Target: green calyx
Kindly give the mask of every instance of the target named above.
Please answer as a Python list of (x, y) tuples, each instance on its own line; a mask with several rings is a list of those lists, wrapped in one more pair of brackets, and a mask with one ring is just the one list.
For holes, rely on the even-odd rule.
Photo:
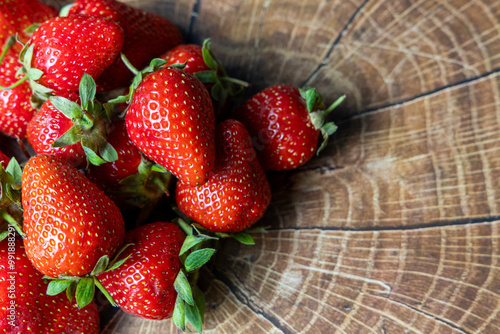
[(110, 261), (107, 255), (102, 256), (97, 262), (92, 270), (89, 274), (82, 276), (77, 276), (61, 275), (56, 278), (46, 276), (42, 277), (47, 280), (50, 280), (46, 290), (47, 295), (53, 296), (66, 291), (67, 299), (72, 302), (75, 296), (77, 307), (80, 309), (90, 304), (93, 299), (95, 292), (95, 286), (99, 289), (112, 305), (116, 307), (117, 305), (112, 297), (102, 284), (97, 277), (99, 274), (113, 270), (119, 267), (127, 260), (129, 256), (118, 260), (127, 247), (131, 246), (133, 244), (127, 244), (120, 249), (114, 257), (113, 261)]
[(249, 87), (249, 83), (238, 79), (229, 77), (222, 64), (214, 55), (211, 48), (210, 39), (205, 39), (202, 48), (202, 53), (205, 64), (210, 68), (210, 70), (198, 72), (194, 74), (201, 82), (213, 84), (211, 92), (212, 99), (217, 102), (215, 110), (217, 114), (221, 112), (221, 109), (229, 98), (237, 99), (242, 97), (244, 92), (245, 88)]
[(85, 73), (82, 78), (79, 87), (79, 92), (81, 104), (72, 101), (64, 97), (58, 96), (53, 96), (49, 97), (50, 102), (62, 113), (68, 118), (72, 120), (74, 125), (60, 137), (53, 142), (52, 147), (62, 147), (71, 145), (80, 142), (87, 157), (88, 163), (95, 165), (100, 165), (107, 162), (112, 162), (118, 160), (118, 155), (116, 151), (106, 140), (108, 125), (112, 116), (112, 106), (107, 104), (102, 104), (95, 100), (96, 90), (96, 86), (95, 82), (91, 76)]
[(324, 108), (324, 104), (322, 96), (317, 91), (315, 88), (300, 88), (299, 91), (302, 97), (306, 102), (307, 109), (309, 113), (310, 119), (314, 127), (322, 133), (323, 140), (316, 153), (319, 154), (327, 145), (329, 136), (336, 132), (337, 126), (332, 122), (326, 122), (328, 115), (344, 101), (346, 97), (346, 95), (341, 96), (326, 109)]
[(10, 232), (9, 224), (20, 235), (24, 238), (25, 234), (22, 229), (22, 223), (23, 211), (21, 203), (22, 170), (19, 164), (15, 158), (12, 158), (5, 170), (0, 164), (0, 241), (6, 238)]

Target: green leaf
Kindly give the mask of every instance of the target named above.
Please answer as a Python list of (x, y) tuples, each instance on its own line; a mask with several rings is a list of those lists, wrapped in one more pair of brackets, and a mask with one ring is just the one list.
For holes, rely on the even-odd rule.
[(105, 271), (108, 266), (109, 262), (109, 258), (107, 255), (103, 255), (97, 262), (94, 267), (90, 274), (92, 276), (98, 275), (99, 274)]
[(94, 280), (95, 279), (86, 277), (81, 279), (77, 286), (76, 291), (76, 301), (79, 309), (81, 309), (88, 305), (92, 300), (94, 296), (95, 291), (95, 287)]
[(90, 163), (94, 165), (98, 166), (105, 163), (107, 162), (100, 157), (99, 157), (96, 152), (95, 152), (90, 148), (82, 144), (82, 148), (83, 148), (86, 155)]
[(217, 69), (217, 64), (213, 57), (211, 50), (210, 38), (209, 40), (208, 38), (204, 40), (202, 48), (202, 54), (205, 64), (211, 69)]
[(156, 71), (159, 68), (167, 64), (168, 62), (164, 59), (159, 58), (155, 58), (153, 59), (152, 59), (149, 66), (151, 67), (152, 71)]
[(10, 233), (10, 231), (9, 230), (5, 230), (5, 231), (0, 232), (0, 241), (4, 240)]
[(81, 106), (74, 102), (68, 99), (61, 96), (51, 96), (49, 99), (52, 104), (69, 119), (81, 118), (83, 114)]
[(27, 47), (23, 48), (23, 49), (20, 54), (20, 57), (22, 57), (21, 61), (26, 69), (30, 70), (34, 51), (34, 44), (31, 44)]
[(30, 84), (32, 88), (32, 90), (37, 92), (39, 94), (48, 94), (52, 92), (53, 90), (53, 89), (46, 87), (34, 81), (33, 80)]
[(185, 312), (186, 318), (193, 327), (198, 333), (202, 333), (203, 320), (202, 320), (200, 312), (197, 306), (196, 305), (192, 305), (186, 304), (185, 307)]
[(74, 281), (66, 280), (57, 280), (57, 279), (49, 282), (46, 293), (47, 295), (52, 296), (56, 295), (62, 292), (68, 288), (68, 286)]
[(107, 299), (110, 303), (112, 306), (116, 307), (118, 306), (113, 298), (98, 279), (96, 276), (93, 276), (93, 284), (98, 287), (98, 288)]
[(118, 160), (118, 154), (117, 152), (112, 145), (107, 142), (106, 143), (100, 150), (101, 157), (106, 161), (109, 162), (113, 162), (117, 160)]
[(79, 86), (79, 91), (81, 103), (84, 109), (88, 109), (89, 104), (92, 103), (95, 97), (96, 91), (96, 84), (94, 80), (89, 74), (85, 73), (84, 73), (81, 79)]
[(188, 235), (185, 239), (180, 251), (179, 256), (183, 255), (184, 253), (196, 245), (200, 243), (204, 240), (206, 240), (204, 238), (191, 235)]
[(113, 270), (121, 266), (132, 254), (131, 254), (126, 257), (117, 261), (111, 266), (107, 269), (106, 268), (106, 272)]
[(108, 103), (112, 104), (116, 104), (125, 103), (129, 100), (130, 96), (128, 95), (122, 95), (108, 101)]
[(310, 88), (305, 90), (301, 90), (300, 92), (302, 96), (306, 101), (307, 111), (312, 112), (313, 111), (317, 101), (319, 97), (319, 95), (316, 89), (314, 88)]
[(195, 303), (199, 310), (202, 321), (203, 322), (204, 321), (205, 307), (205, 297), (203, 291), (197, 286), (195, 286), (193, 290)]
[(71, 281), (70, 285), (67, 287), (66, 291), (66, 295), (69, 301), (71, 302), (73, 301), (73, 297), (75, 294), (75, 293), (78, 283), (77, 281)]
[(255, 243), (255, 242), (253, 238), (250, 234), (244, 232), (241, 232), (237, 233), (231, 234), (231, 238), (232, 237), (237, 240), (241, 243), (247, 245), (254, 245)]
[(155, 165), (151, 166), (151, 170), (156, 172), (165, 173), (169, 173), (169, 171), (164, 167), (158, 164), (153, 164)]
[(15, 157), (12, 157), (7, 166), (6, 171), (8, 173), (13, 177), (13, 183), (17, 185), (21, 185), (22, 183), (22, 170), (20, 166)]
[(71, 145), (80, 142), (81, 138), (77, 126), (73, 126), (62, 135), (53, 142), (51, 146), (54, 147), (63, 147)]
[(207, 263), (215, 252), (215, 249), (209, 248), (205, 248), (193, 252), (187, 257), (185, 263), (185, 267), (188, 272), (197, 269)]
[(189, 282), (183, 271), (181, 270), (178, 274), (175, 281), (174, 282), (174, 287), (177, 292), (186, 303), (190, 305), (194, 305), (192, 290)]
[(30, 68), (27, 72), (30, 78), (30, 79), (35, 80), (39, 80), (44, 73), (42, 70), (34, 68)]
[(173, 313), (172, 318), (173, 321), (176, 326), (183, 331), (185, 330), (185, 304), (180, 295), (177, 295), (177, 296)]
[(215, 70), (206, 70), (208, 71), (203, 71), (197, 72), (194, 74), (196, 78), (198, 78), (201, 82), (206, 83), (215, 83), (217, 80), (217, 74)]
[(333, 122), (328, 122), (330, 123), (326, 123), (321, 127), (321, 131), (325, 133), (325, 134), (329, 136), (336, 132), (338, 128)]

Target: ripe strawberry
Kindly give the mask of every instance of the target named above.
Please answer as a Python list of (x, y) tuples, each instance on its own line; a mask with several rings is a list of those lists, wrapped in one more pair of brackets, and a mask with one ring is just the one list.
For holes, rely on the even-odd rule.
[(117, 152), (118, 158), (116, 161), (103, 164), (98, 166), (94, 165), (90, 165), (87, 173), (88, 178), (102, 190), (121, 207), (126, 204), (130, 204), (142, 208), (149, 204), (154, 203), (159, 197), (168, 192), (168, 188), (171, 178), (171, 174), (158, 172), (152, 169), (154, 164), (142, 155), (140, 151), (131, 141), (126, 130), (125, 122), (122, 120), (117, 120), (112, 124), (108, 139), (109, 139), (109, 144), (113, 146)]
[(190, 74), (179, 69), (171, 67), (166, 67), (147, 75), (132, 93), (133, 97), (129, 105), (126, 116), (126, 127), (130, 138), (139, 149), (148, 157), (188, 184), (193, 185), (203, 184), (213, 170), (215, 155), (214, 136), (215, 120), (209, 93), (200, 81)]
[[(265, 89), (255, 95), (238, 108), (231, 116), (240, 120), (247, 128), (254, 141), (254, 146), (264, 169), (269, 170), (288, 170), (299, 167), (311, 159), (315, 152), (320, 152), (326, 145), (328, 136), (335, 132), (337, 127), (332, 123), (325, 123), (326, 116), (343, 101), (344, 96), (340, 98), (326, 110), (321, 110), (323, 106), (322, 99), (314, 89), (302, 90), (288, 84), (280, 84)], [(323, 135), (323, 144), (317, 149), (319, 133)]]
[(78, 333), (95, 334), (99, 333), (99, 315), (96, 304), (92, 303), (84, 308), (80, 309), (67, 299), (65, 295), (53, 296), (46, 295), (47, 283), (42, 279), (43, 275), (33, 267), (26, 255), (22, 239), (11, 234), (8, 239), (0, 240), (0, 333), (31, 333), (40, 334), (53, 333), (57, 334), (70, 333)]
[(176, 63), (180, 64), (187, 63), (183, 69), (183, 70), (192, 74), (203, 71), (209, 71), (210, 69), (204, 61), (203, 56), (202, 46), (197, 45), (193, 44), (182, 44), (176, 46), (162, 55), (160, 58), (165, 59), (169, 64)]
[(116, 205), (100, 190), (81, 173), (61, 158), (44, 154), (40, 154), (30, 159), (24, 169), (22, 177), (22, 201), (24, 209), (23, 222), (23, 229), (26, 234), (24, 241), (26, 252), (34, 266), (44, 274), (53, 277), (60, 275), (80, 276), (89, 273), (103, 255), (112, 256), (122, 244), (124, 237), (124, 221)]
[[(69, 15), (80, 14), (84, 14), (108, 18), (114, 22), (118, 23), (123, 29), (125, 34), (125, 41), (122, 51), (135, 68), (142, 68), (146, 66), (151, 59), (159, 56), (174, 46), (182, 43), (182, 36), (179, 29), (170, 21), (162, 16), (132, 7), (124, 3), (114, 0), (77, 0), (73, 4), (69, 11)], [(119, 57), (115, 62), (105, 71), (98, 83), (102, 90), (108, 90), (127, 85), (133, 76)]]
[[(26, 42), (29, 38), (29, 34), (25, 30), (35, 23), (41, 23), (53, 17), (57, 16), (57, 11), (50, 6), (37, 0), (9, 0), (0, 2), (0, 13), (3, 13), (0, 17), (0, 43), (3, 45), (10, 36), (14, 36), (17, 34), (22, 42)], [(15, 46), (16, 50), (20, 51), (20, 46)]]
[(4, 154), (4, 153), (0, 151), (0, 166), (5, 169), (7, 166), (10, 160), (10, 158)]
[(32, 88), (43, 101), (46, 97), (47, 89), (52, 89), (55, 96), (69, 92), (78, 92), (80, 81), (85, 72), (95, 79), (99, 77), (102, 73), (115, 59), (119, 54), (124, 42), (124, 36), (122, 28), (114, 22), (103, 18), (86, 15), (73, 15), (69, 17), (56, 17), (45, 22), (35, 31), (22, 54), (25, 70), (29, 74), (32, 84)]
[(123, 311), (148, 319), (165, 319), (171, 317), (175, 305), (177, 294), (174, 288), (174, 282), (181, 268), (181, 262), (179, 258), (179, 252), (185, 238), (184, 232), (174, 223), (157, 222), (141, 226), (127, 233), (125, 243), (132, 243), (120, 256), (121, 260), (127, 258), (119, 268), (101, 273), (97, 277)]
[[(8, 90), (0, 90), (0, 132), (4, 133), (5, 135), (22, 139), (26, 139), (26, 131), (27, 125), (37, 110), (32, 106), (30, 100), (32, 93), (28, 82), (22, 82), (19, 85)], [(19, 54), (13, 49), (9, 49), (6, 53), (0, 65), (0, 86), (7, 87), (17, 82), (19, 78), (16, 75), (17, 71), (21, 66), (18, 60)]]
[(232, 233), (239, 232), (249, 227), (262, 217), (270, 201), (271, 195), (270, 187), (265, 174), (257, 159), (250, 137), (243, 124), (235, 120), (227, 120), (216, 127), (216, 164), (214, 173), (205, 184), (195, 187), (189, 185), (183, 182), (178, 182), (176, 189), (176, 199), (178, 207), (183, 213), (209, 230), (216, 232), (227, 232)]

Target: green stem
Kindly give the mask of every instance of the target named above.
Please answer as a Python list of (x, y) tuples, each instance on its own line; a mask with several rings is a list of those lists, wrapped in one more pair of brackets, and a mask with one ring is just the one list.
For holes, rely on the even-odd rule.
[(124, 63), (129, 70), (135, 75), (137, 75), (139, 74), (139, 70), (133, 65), (131, 63), (126, 56), (122, 53), (121, 54), (121, 58)]
[(111, 295), (110, 294), (102, 284), (97, 277), (94, 276), (94, 283), (96, 287), (100, 290), (110, 303), (112, 306), (116, 307), (118, 306)]
[(225, 77), (219, 77), (219, 80), (233, 83), (240, 86), (247, 88), (251, 85), (250, 84), (242, 80), (236, 79), (237, 78)]
[(0, 55), (0, 63), (2, 63), (8, 51), (15, 43), (15, 36), (12, 35), (8, 37), (3, 47), (2, 52)]
[(9, 86), (5, 87), (0, 85), (0, 89), (5, 90), (9, 90), (14, 88), (18, 86), (27, 80), (29, 76), (27, 75), (26, 75), (13, 84)]
[(1, 218), (7, 221), (23, 238), (27, 236), (26, 235), (22, 230), (21, 226), (19, 224), (11, 215), (6, 212), (2, 210), (0, 210), (0, 218)]

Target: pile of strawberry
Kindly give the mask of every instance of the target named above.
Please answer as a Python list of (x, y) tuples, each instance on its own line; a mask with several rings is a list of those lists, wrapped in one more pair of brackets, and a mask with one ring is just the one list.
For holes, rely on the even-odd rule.
[[(27, 158), (22, 167), (16, 159), (0, 153), (0, 269), (0, 328), (3, 333), (99, 333), (99, 317), (94, 298), (96, 288), (114, 305), (129, 313), (148, 319), (172, 319), (184, 331), (189, 323), (198, 333), (203, 330), (204, 294), (196, 285), (200, 268), (212, 258), (219, 238), (232, 237), (245, 244), (254, 244), (250, 232), (264, 229), (252, 227), (263, 215), (270, 201), (271, 193), (266, 171), (290, 170), (303, 165), (325, 146), (328, 138), (336, 129), (335, 124), (325, 122), (327, 115), (342, 101), (342, 97), (326, 110), (320, 95), (312, 88), (300, 89), (284, 83), (264, 89), (237, 107), (232, 107), (248, 85), (227, 75), (219, 60), (214, 57), (208, 39), (203, 45), (183, 44), (180, 30), (167, 19), (113, 0), (78, 0), (59, 14), (52, 8), (37, 0), (0, 1), (0, 39), (4, 44), (0, 66), (0, 133), (17, 139)], [(323, 140), (318, 149), (318, 138), (321, 133)]]

